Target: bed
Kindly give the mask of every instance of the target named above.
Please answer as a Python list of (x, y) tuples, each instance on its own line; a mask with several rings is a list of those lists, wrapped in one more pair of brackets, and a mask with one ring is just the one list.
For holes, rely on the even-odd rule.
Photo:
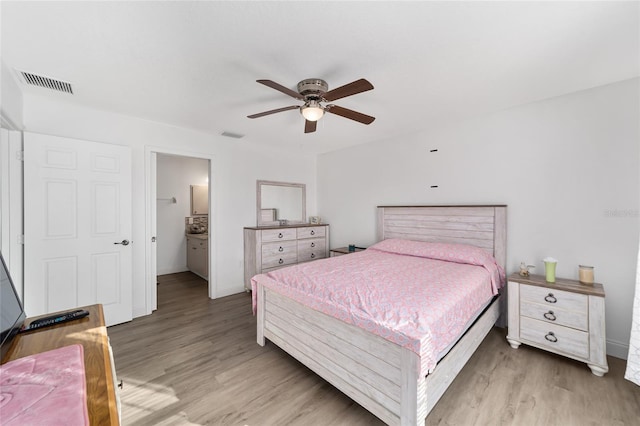
[[(334, 313), (327, 313), (273, 285), (274, 280), (265, 275), (259, 275), (252, 279), (254, 306), (257, 317), (257, 342), (263, 346), (267, 338), (280, 347), (376, 416), (388, 424), (414, 425), (423, 424), (425, 418), (499, 318), (505, 303), (499, 294), (488, 301), (473, 321), (452, 345), (447, 345), (446, 354), (439, 353), (437, 360), (427, 359), (426, 352), (411, 347), (411, 343), (370, 328), (362, 328)], [(463, 244), (476, 247), (492, 255), (498, 265), (504, 269), (506, 258), (506, 205), (485, 206), (420, 206), (404, 207), (388, 206), (378, 207), (377, 241), (392, 239), (429, 242), (439, 244)], [(345, 256), (315, 262), (336, 262)]]

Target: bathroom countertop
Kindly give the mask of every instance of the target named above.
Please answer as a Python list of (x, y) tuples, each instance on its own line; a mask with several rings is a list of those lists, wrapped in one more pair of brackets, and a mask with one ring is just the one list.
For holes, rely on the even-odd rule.
[(207, 240), (208, 238), (208, 234), (198, 234), (186, 233), (186, 236), (189, 238), (193, 238), (203, 240)]

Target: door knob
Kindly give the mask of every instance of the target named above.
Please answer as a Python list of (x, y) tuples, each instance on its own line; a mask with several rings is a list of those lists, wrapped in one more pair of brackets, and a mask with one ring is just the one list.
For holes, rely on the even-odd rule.
[(125, 239), (120, 242), (116, 242), (113, 244), (119, 244), (125, 246), (129, 245), (129, 240)]

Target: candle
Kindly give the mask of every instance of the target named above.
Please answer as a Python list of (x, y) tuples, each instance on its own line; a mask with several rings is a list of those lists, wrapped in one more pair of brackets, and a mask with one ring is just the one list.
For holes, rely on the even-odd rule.
[(584, 284), (593, 284), (594, 280), (594, 267), (592, 266), (579, 265), (579, 281)]

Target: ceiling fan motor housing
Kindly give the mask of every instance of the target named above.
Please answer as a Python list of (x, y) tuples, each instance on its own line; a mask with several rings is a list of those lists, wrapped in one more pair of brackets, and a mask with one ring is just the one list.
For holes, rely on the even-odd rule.
[(328, 91), (328, 84), (324, 80), (315, 78), (313, 79), (306, 79), (299, 82), (297, 86), (298, 93), (305, 97), (306, 100), (318, 100), (322, 99), (323, 95)]

